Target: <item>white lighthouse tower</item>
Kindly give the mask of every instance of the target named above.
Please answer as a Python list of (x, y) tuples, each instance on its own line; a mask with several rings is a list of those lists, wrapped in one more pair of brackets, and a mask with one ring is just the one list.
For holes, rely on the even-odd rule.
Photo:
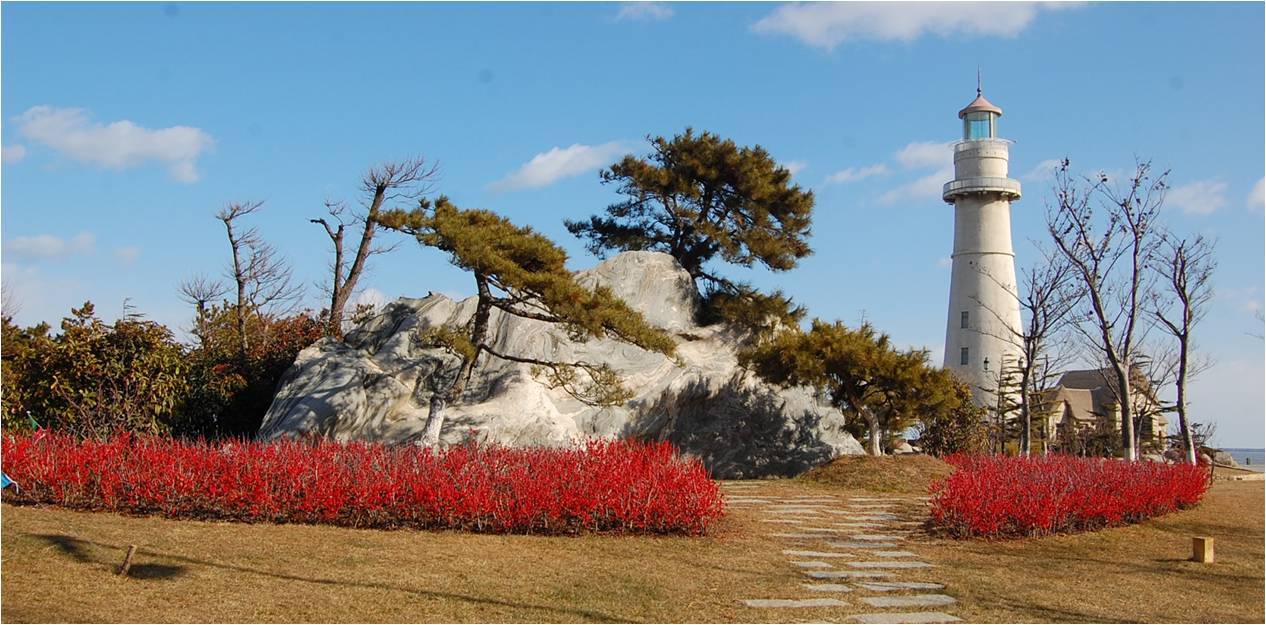
[(1010, 224), (1010, 204), (1021, 197), (1021, 183), (1008, 177), (1009, 141), (997, 137), (997, 122), (1003, 111), (983, 97), (978, 83), (977, 98), (957, 114), (963, 121), (963, 140), (954, 145), (954, 179), (943, 186), (943, 200), (954, 205), (955, 220), (952, 271), (946, 332), (944, 366), (970, 385), (977, 405), (994, 405), (1002, 367), (1014, 367), (1020, 355), (1017, 334), (1021, 326)]

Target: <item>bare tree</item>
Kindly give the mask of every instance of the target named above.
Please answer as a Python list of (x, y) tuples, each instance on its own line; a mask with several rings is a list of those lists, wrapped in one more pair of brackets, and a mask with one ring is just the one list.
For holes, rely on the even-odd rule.
[[(1023, 319), (1022, 328), (1013, 328), (1005, 319), (1002, 313), (976, 299), (998, 321), (999, 335), (987, 330), (980, 330), (1008, 342), (1019, 351), (1015, 362), (999, 363), (999, 410), (1008, 404), (1002, 403), (1003, 385), (1009, 386), (1018, 397), (1010, 401), (1009, 410), (1018, 411), (1020, 456), (1029, 457), (1032, 444), (1032, 421), (1034, 410), (1034, 398), (1047, 388), (1052, 378), (1068, 361), (1069, 350), (1056, 349), (1061, 346), (1060, 338), (1084, 292), (1073, 276), (1073, 269), (1064, 257), (1037, 246), (1043, 259), (1021, 272), (1022, 294), (1016, 295)], [(1005, 292), (1015, 294), (1013, 289), (999, 282)], [(1008, 384), (1006, 375), (1015, 376)], [(1048, 439), (1044, 432), (1044, 450)]]
[(1192, 465), (1197, 463), (1196, 450), (1187, 413), (1187, 382), (1208, 366), (1208, 362), (1192, 361), (1192, 328), (1203, 319), (1213, 295), (1211, 278), (1216, 267), (1212, 242), (1202, 236), (1197, 236), (1193, 239), (1178, 239), (1166, 236), (1164, 253), (1154, 259), (1155, 268), (1162, 278), (1162, 285), (1173, 305), (1167, 306), (1164, 297), (1159, 295), (1154, 298), (1151, 312), (1164, 330), (1176, 340), (1177, 356), (1177, 371), (1174, 379), (1177, 397), (1174, 408), (1179, 420), (1179, 433), (1187, 462)]
[(280, 314), (290, 311), (302, 296), (302, 285), (292, 284), (291, 269), (273, 246), (264, 241), (254, 226), (241, 232), (235, 222), (242, 217), (255, 213), (263, 206), (262, 202), (231, 203), (217, 214), (217, 219), (223, 222), (233, 257), (228, 273), (235, 287), (234, 317), (240, 355), (245, 359), (249, 346), (247, 321), (250, 314), (267, 315)]
[(1075, 180), (1069, 171), (1069, 161), (1065, 159), (1056, 173), (1056, 203), (1047, 210), (1048, 231), (1057, 249), (1073, 268), (1072, 272), (1085, 288), (1084, 304), (1080, 308), (1079, 323), (1074, 326), (1109, 365), (1115, 378), (1120, 411), (1122, 456), (1136, 461), (1131, 369), (1150, 320), (1144, 309), (1155, 280), (1151, 265), (1161, 242), (1157, 221), (1167, 185), (1168, 171), (1153, 177), (1150, 162), (1137, 162), (1134, 174), (1122, 191), (1102, 173), (1095, 179)]
[(194, 332), (200, 342), (205, 343), (209, 308), (217, 300), (224, 296), (228, 291), (227, 287), (220, 281), (211, 279), (201, 273), (181, 282), (178, 288), (181, 299), (195, 307), (196, 315)]
[(1083, 297), (1084, 291), (1072, 279), (1072, 266), (1062, 258), (1044, 251), (1044, 262), (1029, 267), (1023, 274), (1024, 293), (1020, 298), (1020, 306), (1026, 321), (1019, 334), (1020, 360), (1018, 364), (1022, 393), (1020, 399), (1020, 447), (1022, 456), (1029, 456), (1032, 443), (1033, 398), (1047, 387), (1053, 374), (1052, 364), (1064, 361), (1067, 351), (1053, 349), (1058, 334), (1065, 329), (1073, 311)]
[[(384, 204), (397, 199), (416, 200), (432, 190), (432, 183), (438, 176), (438, 166), (427, 162), (422, 156), (406, 160), (386, 163), (370, 169), (362, 178), (361, 189), (368, 197), (365, 203), (366, 213), (349, 220), (346, 215), (346, 206), (341, 202), (327, 201), (325, 205), (330, 219), (323, 218), (311, 219), (310, 223), (322, 225), (335, 250), (329, 291), (331, 298), (326, 325), (326, 336), (341, 337), (345, 310), (365, 269), (370, 256), (390, 251), (393, 247), (377, 248), (372, 245), (379, 224), (379, 218)], [(347, 225), (358, 222), (361, 226), (360, 239), (349, 267), (345, 256), (344, 240)]]

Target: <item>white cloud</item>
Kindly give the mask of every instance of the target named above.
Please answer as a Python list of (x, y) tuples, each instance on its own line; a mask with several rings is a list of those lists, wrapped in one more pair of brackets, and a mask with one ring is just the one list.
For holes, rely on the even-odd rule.
[(104, 124), (91, 121), (86, 109), (35, 106), (14, 118), (19, 134), (28, 139), (48, 146), (71, 159), (116, 170), (123, 170), (152, 160), (166, 164), (172, 177), (181, 182), (189, 183), (197, 180), (196, 160), (215, 143), (210, 135), (200, 129), (186, 126), (176, 126), (158, 129), (148, 129), (125, 120)]
[(806, 161), (790, 161), (782, 164), (782, 167), (786, 168), (793, 176), (804, 170), (808, 165)]
[(25, 158), (27, 151), (24, 145), (17, 144), (0, 147), (0, 160), (5, 164), (14, 164), (20, 162)]
[(68, 240), (54, 235), (40, 235), (28, 237), (16, 237), (5, 244), (3, 248), (4, 254), (20, 260), (29, 261), (66, 258), (73, 255), (90, 251), (93, 247), (95, 239), (91, 233), (83, 232)]
[(575, 144), (565, 148), (555, 147), (545, 152), (537, 154), (529, 161), (502, 179), (489, 185), (493, 191), (544, 187), (564, 178), (570, 177), (608, 165), (613, 158), (626, 151), (625, 147), (619, 142), (610, 142), (595, 146)]
[(909, 170), (924, 170), (935, 168), (932, 172), (889, 191), (880, 196), (881, 203), (892, 204), (904, 201), (916, 201), (940, 198), (944, 184), (953, 178), (953, 142), (920, 141), (909, 143), (894, 154), (895, 161), (903, 168)]
[(140, 255), (141, 249), (136, 246), (123, 246), (115, 249), (115, 256), (118, 261), (125, 265), (130, 265), (136, 262)]
[(859, 168), (850, 167), (836, 172), (828, 176), (826, 180), (827, 184), (839, 183), (844, 184), (859, 181), (872, 176), (882, 175), (888, 173), (888, 166), (882, 163)]
[(892, 204), (904, 201), (915, 201), (941, 198), (944, 184), (952, 179), (954, 174), (952, 167), (946, 167), (889, 191), (880, 196), (880, 201), (885, 204)]
[(1225, 182), (1217, 180), (1203, 180), (1172, 188), (1166, 194), (1166, 199), (1169, 204), (1182, 210), (1185, 215), (1207, 215), (1214, 212), (1226, 204), (1225, 192), (1227, 187)]
[(1048, 159), (1040, 162), (1027, 173), (1022, 176), (1023, 179), (1035, 181), (1046, 181), (1053, 180), (1055, 172), (1062, 166), (1063, 159)]
[(1266, 189), (1264, 189), (1264, 182), (1266, 182), (1266, 178), (1261, 178), (1256, 183), (1250, 192), (1246, 200), (1247, 206), (1254, 211), (1260, 213), (1266, 210)]
[(937, 260), (936, 264), (938, 268), (948, 268), (952, 267), (953, 263), (952, 258), (948, 257), (942, 257)]
[(944, 37), (979, 36), (1014, 37), (1027, 27), (1041, 10), (1068, 8), (1071, 3), (991, 2), (847, 2), (800, 3), (784, 4), (751, 26), (755, 32), (789, 35), (808, 45), (831, 50), (843, 42), (852, 40), (909, 41), (928, 34)]
[(896, 152), (895, 158), (899, 164), (908, 169), (951, 166), (953, 162), (953, 146), (955, 142), (931, 142), (911, 142)]
[(675, 11), (667, 3), (643, 1), (641, 2), (622, 2), (621, 7), (616, 16), (617, 21), (627, 20), (658, 21), (666, 20), (674, 15)]

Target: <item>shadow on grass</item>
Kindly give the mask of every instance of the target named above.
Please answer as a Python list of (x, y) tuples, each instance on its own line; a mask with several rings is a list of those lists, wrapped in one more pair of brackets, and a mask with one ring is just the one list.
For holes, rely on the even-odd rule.
[[(590, 621), (638, 623), (626, 617), (596, 611), (556, 606), (512, 602), (461, 594), (411, 588), (397, 585), (363, 582), (352, 580), (299, 576), (193, 558), (149, 550), (138, 552), (164, 559), (220, 569), (260, 575), (279, 579), (340, 587), (357, 587), (401, 592), (421, 598), (433, 598), (454, 600), (519, 609), (531, 609), (562, 614)], [(44, 541), (79, 562), (112, 565), (90, 557), (86, 552), (86, 547), (123, 550), (127, 547), (77, 538), (61, 534), (37, 534), (25, 533), (25, 535)], [(185, 573), (186, 566), (150, 564), (146, 565), (133, 565), (129, 576), (141, 579), (167, 579)]]
[[(122, 564), (94, 558), (87, 553), (85, 547), (90, 546), (106, 549), (114, 549), (125, 550), (125, 547), (96, 543), (58, 534), (41, 534), (32, 536), (48, 543), (77, 562), (96, 565), (100, 568), (114, 572)], [(130, 567), (128, 577), (147, 580), (170, 579), (184, 574), (187, 567), (179, 565), (153, 564), (137, 564)]]

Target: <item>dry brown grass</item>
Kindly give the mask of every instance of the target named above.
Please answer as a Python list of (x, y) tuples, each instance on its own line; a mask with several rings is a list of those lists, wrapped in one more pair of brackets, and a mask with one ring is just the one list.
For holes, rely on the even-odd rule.
[(799, 479), (848, 490), (875, 492), (927, 495), (932, 482), (946, 477), (955, 470), (952, 466), (934, 457), (923, 455), (912, 455), (876, 457), (861, 455), (857, 456), (843, 456), (804, 474)]
[[(1264, 490), (1262, 482), (1217, 482), (1200, 506), (1136, 525), (1072, 535), (1013, 541), (976, 541), (936, 540), (918, 546), (918, 552), (942, 567), (937, 576), (961, 600), (955, 614), (968, 620), (998, 622), (1195, 622), (1263, 623), (1263, 564)], [(1216, 563), (1202, 564), (1191, 562), (1191, 536), (1212, 536), (1215, 540)]]
[[(3, 505), (3, 584), (0, 593), (4, 622), (52, 621), (476, 622), (701, 622), (769, 620), (775, 613), (747, 609), (738, 600), (796, 592), (804, 577), (788, 566), (777, 539), (764, 537), (771, 529), (748, 510), (727, 516), (713, 535), (704, 538), (616, 536), (549, 537), (480, 535), (456, 532), (378, 531), (315, 526), (280, 526), (170, 520)], [(137, 579), (122, 579), (113, 574), (129, 543), (139, 544)], [(812, 494), (800, 486), (783, 481), (778, 488), (788, 493)], [(831, 614), (822, 611), (804, 615), (825, 620)]]
[[(776, 531), (751, 508), (733, 509), (713, 536), (700, 538), (605, 536), (557, 537), (475, 535), (455, 532), (376, 531), (312, 526), (280, 526), (181, 521), (4, 505), (1, 509), (3, 557), (0, 618), (7, 622), (39, 621), (492, 622), (697, 622), (844, 621), (851, 613), (878, 611), (859, 606), (791, 611), (746, 609), (739, 601), (745, 598), (801, 597), (803, 577), (780, 551), (793, 545), (765, 534)], [(1218, 483), (1203, 506), (1136, 526), (1082, 535), (999, 543), (914, 539), (906, 546), (938, 567), (919, 574), (946, 584), (945, 592), (961, 601), (943, 610), (972, 621), (1263, 622), (1263, 483)], [(850, 494), (860, 492), (796, 480), (761, 482), (761, 490), (776, 497), (823, 492)], [(1185, 562), (1191, 534), (1215, 536), (1219, 562), (1210, 566)], [(140, 545), (132, 580), (113, 574), (130, 542)]]

